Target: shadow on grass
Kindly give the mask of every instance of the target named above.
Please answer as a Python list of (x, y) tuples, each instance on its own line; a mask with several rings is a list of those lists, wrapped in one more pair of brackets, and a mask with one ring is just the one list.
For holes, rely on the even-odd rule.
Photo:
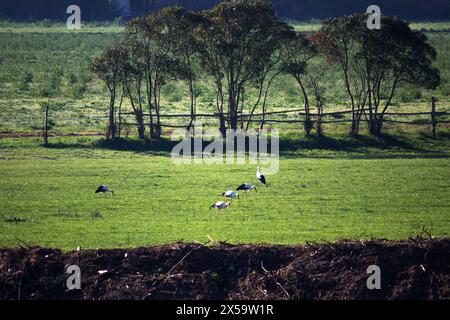
[[(433, 140), (425, 134), (419, 134), (413, 137), (388, 135), (378, 136), (361, 135), (353, 137), (347, 136), (298, 136), (280, 137), (280, 156), (290, 158), (301, 157), (324, 158), (344, 157), (353, 158), (450, 158), (449, 148), (445, 148), (446, 142), (450, 140), (450, 134), (441, 134), (438, 140)], [(173, 149), (179, 142), (170, 140), (166, 137), (159, 139), (153, 139), (119, 138), (110, 140), (102, 139), (93, 139), (87, 140), (83, 139), (71, 140), (63, 139), (51, 142), (47, 148), (62, 149), (84, 148), (134, 152), (166, 156), (170, 156)], [(202, 149), (209, 145), (210, 141), (203, 141)], [(267, 148), (271, 149), (270, 143)]]
[(280, 151), (295, 151), (309, 149), (349, 152), (366, 152), (366, 148), (391, 149), (402, 149), (406, 151), (421, 151), (410, 141), (408, 141), (395, 136), (385, 135), (380, 137), (359, 135), (354, 137), (341, 137), (319, 136), (311, 136), (300, 139), (282, 138), (280, 141)]
[(107, 139), (102, 138), (100, 139), (92, 139), (88, 140), (82, 139), (70, 140), (64, 139), (60, 139), (56, 141), (51, 141), (47, 148), (56, 149), (72, 149), (76, 148), (87, 149), (99, 149), (121, 151), (125, 151), (165, 155), (170, 155), (170, 153), (177, 142), (173, 142), (167, 139), (146, 139), (142, 140), (138, 139), (119, 138), (107, 140)]
[[(432, 139), (431, 135), (426, 133), (406, 134), (391, 135), (387, 134), (380, 136), (367, 135), (349, 136), (315, 136), (303, 137), (299, 139), (293, 139), (289, 138), (280, 140), (280, 153), (286, 157), (292, 158), (299, 157), (322, 158), (331, 158), (342, 157), (360, 159), (379, 159), (402, 158), (406, 159), (413, 158), (450, 158), (450, 148), (447, 146), (450, 141), (450, 133), (442, 132), (437, 139)], [(329, 154), (325, 154), (328, 150)]]

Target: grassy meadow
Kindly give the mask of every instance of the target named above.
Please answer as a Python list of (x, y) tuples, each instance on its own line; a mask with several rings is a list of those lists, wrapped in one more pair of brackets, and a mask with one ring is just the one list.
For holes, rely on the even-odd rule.
[[(80, 245), (85, 248), (131, 247), (182, 241), (207, 241), (208, 235), (217, 241), (228, 241), (232, 243), (260, 243), (297, 244), (309, 241), (323, 242), (344, 239), (368, 239), (373, 238), (404, 239), (418, 234), (423, 226), (435, 236), (450, 236), (450, 205), (447, 198), (450, 193), (450, 170), (448, 137), (436, 144), (448, 144), (433, 152), (426, 151), (431, 145), (424, 145), (422, 150), (409, 150), (405, 147), (395, 146), (356, 147), (351, 151), (297, 149), (281, 157), (279, 174), (268, 177), (270, 186), (233, 201), (232, 207), (223, 211), (210, 210), (208, 206), (221, 199), (220, 194), (245, 182), (255, 183), (255, 165), (175, 165), (166, 153), (155, 154), (155, 149), (146, 147), (123, 150), (117, 147), (105, 148), (95, 147), (98, 141), (92, 138), (55, 138), (50, 148), (41, 147), (39, 140), (32, 138), (0, 140), (0, 244), (10, 246), (27, 244), (61, 248), (68, 251)], [(99, 184), (106, 184), (116, 191), (115, 197), (93, 194)]]
[[(175, 165), (170, 158), (171, 143), (166, 137), (161, 141), (139, 141), (133, 137), (110, 142), (88, 135), (102, 135), (105, 129), (108, 97), (106, 87), (88, 71), (89, 63), (105, 48), (119, 38), (123, 27), (119, 23), (89, 24), (80, 31), (68, 31), (63, 25), (49, 22), (17, 23), (2, 21), (0, 25), (0, 150), (0, 246), (37, 245), (71, 250), (80, 245), (84, 248), (132, 247), (181, 241), (207, 241), (208, 235), (216, 240), (234, 243), (264, 243), (287, 244), (373, 238), (404, 239), (418, 234), (424, 226), (433, 236), (450, 237), (450, 135), (447, 124), (438, 127), (438, 140), (431, 139), (428, 126), (387, 125), (389, 135), (379, 138), (363, 135), (354, 139), (348, 136), (348, 126), (325, 125), (325, 137), (305, 137), (298, 124), (281, 126), (280, 173), (267, 177), (270, 185), (233, 202), (232, 207), (223, 211), (209, 210), (211, 204), (222, 199), (220, 194), (245, 182), (255, 183), (256, 165)], [(436, 64), (441, 70), (442, 83), (435, 92), (413, 87), (402, 88), (396, 97), (391, 112), (430, 111), (431, 96), (438, 97), (438, 111), (450, 111), (450, 32), (428, 32), (428, 38), (439, 54)], [(302, 99), (296, 84), (288, 76), (281, 76), (274, 82), (268, 103), (269, 111), (301, 107)], [(188, 112), (189, 104), (186, 84), (177, 80), (165, 86), (162, 91), (163, 113)], [(347, 104), (341, 75), (336, 70), (326, 78), (326, 111), (347, 109)], [(212, 112), (215, 96), (209, 79), (200, 79), (196, 90), (199, 112)], [(38, 136), (42, 132), (43, 104), (50, 105), (51, 131), (50, 146), (44, 147)], [(414, 23), (412, 28), (432, 31), (450, 30), (450, 23)], [(95, 195), (94, 190), (103, 183), (116, 190), (116, 197)], [(319, 24), (295, 24), (298, 31), (315, 31)], [(248, 88), (246, 109), (256, 98), (256, 89)], [(128, 109), (128, 102), (124, 100), (123, 109)], [(86, 136), (68, 137), (71, 133)]]

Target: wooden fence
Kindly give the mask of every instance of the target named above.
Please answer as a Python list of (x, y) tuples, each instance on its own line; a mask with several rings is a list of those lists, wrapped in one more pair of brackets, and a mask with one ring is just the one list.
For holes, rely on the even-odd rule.
[[(336, 123), (351, 123), (353, 119), (344, 116), (353, 114), (351, 110), (332, 112), (325, 112), (321, 114), (315, 113), (306, 114), (303, 109), (296, 109), (285, 110), (254, 114), (238, 114), (237, 118), (239, 122), (261, 123), (273, 125), (276, 124), (303, 124), (308, 121), (305, 116), (309, 116), (313, 123), (329, 124)], [(436, 101), (433, 97), (430, 112), (419, 112), (407, 113), (401, 112), (397, 113), (393, 112), (388, 112), (384, 114), (384, 123), (393, 123), (409, 125), (429, 125), (433, 136), (435, 138), (438, 124), (449, 124), (450, 120), (443, 120), (439, 117), (446, 116), (450, 116), (450, 112), (440, 112), (436, 111)], [(161, 123), (161, 127), (166, 128), (187, 128), (192, 118), (199, 119), (217, 119), (216, 123), (202, 123), (203, 127), (212, 126), (218, 127), (219, 114), (215, 113), (200, 113), (195, 115), (187, 114), (160, 114)], [(121, 112), (119, 115), (119, 128), (126, 126), (135, 126), (134, 118), (131, 122), (126, 121), (128, 116), (134, 116), (133, 112)], [(398, 120), (398, 118), (403, 118), (416, 117), (418, 116), (426, 116), (429, 120), (412, 121)], [(190, 121), (184, 124), (165, 122), (164, 119), (187, 119)], [(150, 114), (144, 113), (143, 116), (148, 119), (144, 125), (149, 125)], [(228, 114), (224, 112), (223, 116), (225, 120), (230, 120)], [(287, 119), (288, 114), (293, 114), (294, 119)], [(285, 115), (284, 119), (275, 117)], [(190, 127), (197, 126), (195, 124)]]

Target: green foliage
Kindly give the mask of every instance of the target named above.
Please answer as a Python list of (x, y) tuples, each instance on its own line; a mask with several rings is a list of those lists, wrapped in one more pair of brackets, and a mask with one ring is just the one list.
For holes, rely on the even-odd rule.
[[(429, 43), (425, 34), (411, 30), (408, 23), (395, 17), (382, 16), (381, 21), (382, 29), (368, 30), (367, 25), (368, 14), (353, 14), (353, 15), (329, 19), (324, 22), (321, 32), (327, 39), (324, 51), (328, 58), (337, 62), (340, 66), (345, 78), (346, 90), (354, 112), (353, 119), (365, 109), (369, 109), (369, 124), (370, 132), (374, 134), (381, 134), (384, 114), (388, 109), (399, 87), (408, 84), (433, 90), (437, 88), (440, 83), (440, 72), (433, 64), (437, 55), (436, 51)], [(359, 121), (352, 121), (352, 134), (358, 134)], [(416, 99), (421, 97), (421, 93), (414, 95)]]
[(183, 98), (186, 94), (185, 92), (179, 83), (174, 82), (170, 82), (162, 88), (161, 94), (165, 96), (168, 102), (179, 102), (183, 100)]
[[(213, 78), (219, 95), (217, 108), (222, 114), (225, 95), (228, 101), (228, 110), (230, 114), (229, 126), (233, 129), (237, 128), (237, 115), (239, 102), (246, 85), (250, 85), (254, 82), (259, 82), (262, 87), (271, 65), (271, 60), (283, 40), (294, 35), (293, 30), (285, 23), (278, 21), (275, 15), (273, 6), (267, 2), (258, 0), (250, 1), (234, 0), (236, 1), (223, 2), (205, 13), (197, 31), (197, 38), (199, 42), (198, 50), (203, 67)], [(222, 120), (221, 125), (222, 131), (225, 126)]]
[(102, 55), (93, 61), (90, 67), (92, 72), (97, 75), (100, 79), (104, 81), (108, 88), (111, 92), (115, 91), (117, 87), (121, 82), (124, 75), (124, 71), (123, 67), (128, 56), (125, 48), (121, 45), (116, 45), (106, 49)]
[(40, 84), (37, 90), (37, 96), (43, 98), (47, 98), (51, 96), (52, 92), (52, 88), (47, 84)]
[(83, 83), (79, 82), (81, 83), (76, 83), (71, 87), (70, 92), (72, 98), (77, 99), (81, 99), (86, 91), (87, 91), (87, 84), (85, 83)]
[(71, 86), (77, 83), (78, 82), (78, 78), (75, 73), (70, 73), (68, 77), (68, 82), (70, 86), (71, 84)]
[(33, 80), (34, 77), (32, 73), (28, 72), (26, 72), (23, 77), (23, 78), (22, 82), (26, 84), (30, 84)]

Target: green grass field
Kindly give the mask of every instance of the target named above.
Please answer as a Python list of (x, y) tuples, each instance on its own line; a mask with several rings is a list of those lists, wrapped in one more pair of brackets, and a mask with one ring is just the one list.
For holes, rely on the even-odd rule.
[[(444, 22), (411, 22), (411, 27), (413, 30), (434, 31), (446, 31), (450, 30), (450, 22)], [(305, 32), (311, 32), (316, 31), (320, 29), (321, 25), (320, 21), (303, 22), (297, 22), (295, 21), (291, 23), (295, 29), (295, 30)]]
[[(220, 194), (245, 182), (255, 182), (255, 165), (175, 165), (167, 154), (156, 155), (153, 149), (144, 147), (127, 150), (95, 148), (97, 141), (86, 138), (55, 138), (51, 148), (43, 148), (37, 139), (0, 139), (0, 245), (7, 246), (30, 244), (71, 250), (80, 245), (85, 248), (142, 246), (182, 241), (207, 241), (208, 235), (218, 241), (228, 241), (232, 243), (256, 243), (299, 244), (308, 241), (335, 241), (341, 239), (366, 239), (375, 238), (404, 239), (419, 233), (424, 225), (434, 236), (450, 236), (450, 165), (449, 138), (444, 136), (441, 141), (431, 142), (424, 137), (422, 149), (409, 149), (398, 145), (367, 147), (356, 147), (350, 151), (341, 152), (325, 148), (321, 150), (298, 149), (289, 154), (282, 151), (279, 174), (268, 177), (270, 186), (236, 200), (231, 208), (223, 211), (210, 210), (208, 206), (221, 199)], [(116, 196), (103, 197), (93, 194), (99, 184), (106, 184), (116, 190)], [(426, 150), (433, 147), (430, 142), (441, 146), (432, 152)]]

